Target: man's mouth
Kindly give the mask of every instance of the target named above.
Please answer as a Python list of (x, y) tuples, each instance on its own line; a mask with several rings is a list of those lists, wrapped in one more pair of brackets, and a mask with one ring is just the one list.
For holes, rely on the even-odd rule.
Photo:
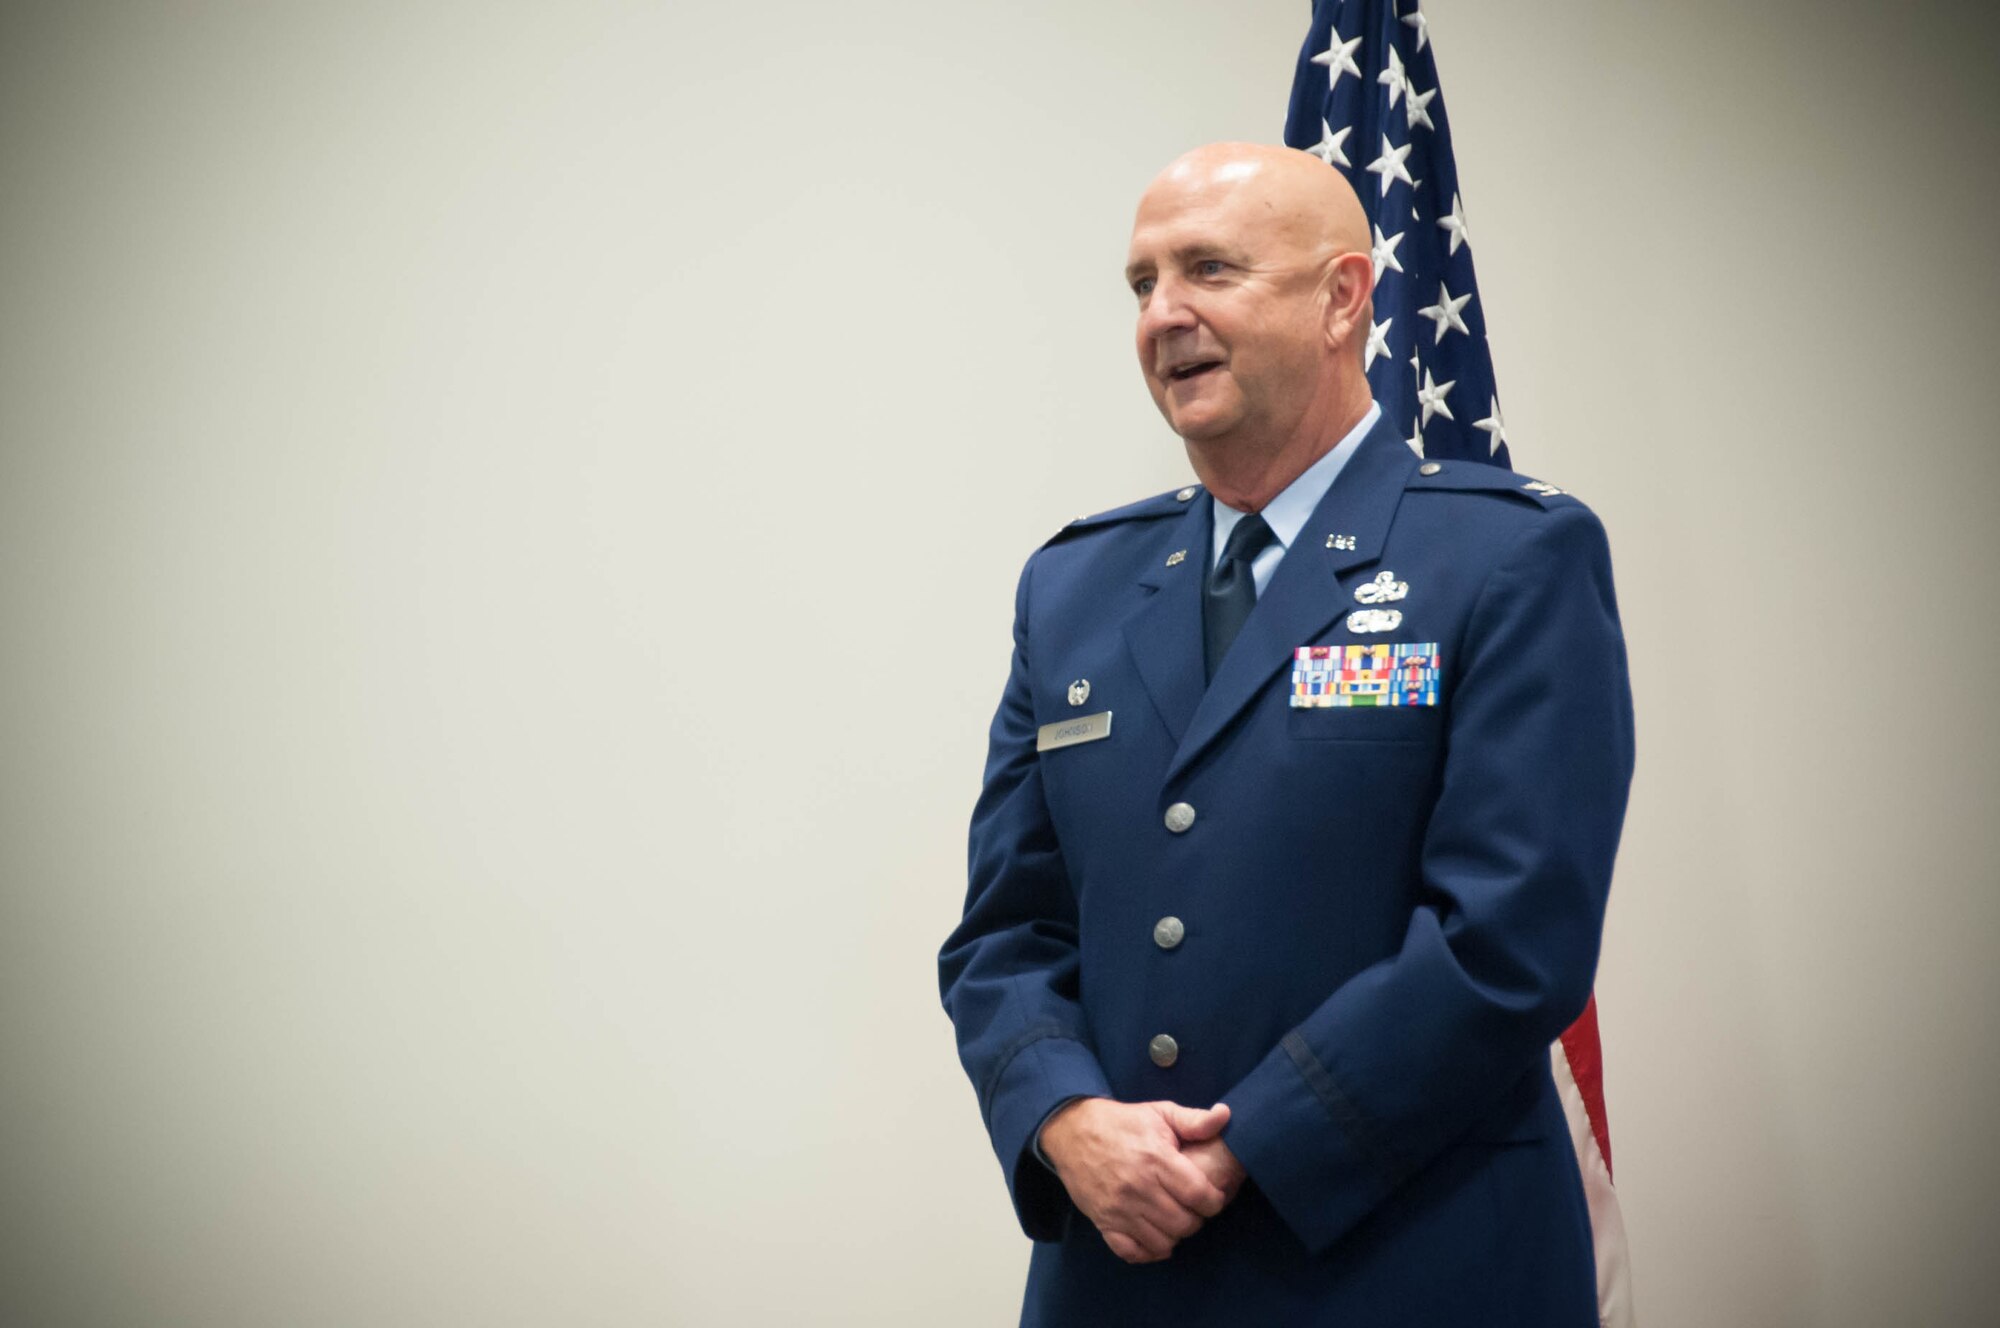
[(1173, 382), (1183, 382), (1200, 376), (1221, 366), (1221, 361), (1213, 360), (1206, 360), (1183, 365), (1169, 370), (1166, 376)]

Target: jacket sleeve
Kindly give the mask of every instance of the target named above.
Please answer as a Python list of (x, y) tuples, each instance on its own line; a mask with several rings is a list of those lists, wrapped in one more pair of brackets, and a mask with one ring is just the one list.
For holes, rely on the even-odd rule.
[(982, 791), (973, 812), (969, 843), (969, 881), (962, 919), (940, 949), (939, 972), (942, 1002), (954, 1025), (961, 1060), (972, 1082), (1022, 1228), (1032, 1240), (1059, 1240), (1073, 1206), (1058, 1176), (1035, 1157), (1035, 1134), (1050, 1110), (1070, 1096), (1112, 1096), (1090, 1042), (1079, 998), (1079, 929), (1076, 903), (1043, 792), (1028, 666), (1029, 592), (1035, 560), (1031, 556), (1017, 589), (1011, 670), (991, 728)]
[(1322, 1252), (1493, 1107), (1583, 1010), (1593, 981), (1605, 906), (1635, 756), (1626, 659), (1602, 526), (1583, 505), (1565, 501), (1533, 522), (1488, 576), (1465, 627), (1437, 800), (1423, 841), (1418, 899), (1397, 952), (1360, 972), (1338, 988), (1223, 1097), (1233, 1109), (1224, 1139), (1287, 1224), (1313, 1253)]

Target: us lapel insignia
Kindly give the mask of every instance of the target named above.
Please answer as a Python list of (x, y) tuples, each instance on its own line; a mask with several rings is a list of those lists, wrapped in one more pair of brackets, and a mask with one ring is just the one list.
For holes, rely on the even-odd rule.
[(1354, 551), (1356, 547), (1356, 536), (1349, 534), (1328, 534), (1326, 548), (1342, 551)]
[(1408, 583), (1395, 580), (1394, 572), (1386, 570), (1377, 574), (1373, 580), (1360, 586), (1355, 592), (1356, 601), (1365, 605), (1371, 605), (1401, 600), (1408, 595)]

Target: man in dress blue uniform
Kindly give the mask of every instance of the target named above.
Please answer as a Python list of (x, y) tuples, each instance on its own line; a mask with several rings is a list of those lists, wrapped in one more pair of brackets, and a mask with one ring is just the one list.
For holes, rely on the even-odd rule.
[(1141, 199), (1129, 252), (1140, 367), (1159, 409), (1183, 441), (1200, 484), (1071, 524), (1029, 558), (1016, 593), (1013, 655), (972, 825), (964, 917), (940, 951), (941, 992), (1023, 1229), (1033, 1241), (1023, 1325), (1321, 1324), (1584, 1328), (1597, 1322), (1588, 1216), (1546, 1049), (1585, 1006), (1634, 757), (1630, 697), (1606, 540), (1592, 512), (1554, 487), (1478, 463), (1420, 461), (1371, 399), (1363, 368), (1373, 273), (1365, 214), (1341, 174), (1292, 149), (1222, 143), (1173, 162)]

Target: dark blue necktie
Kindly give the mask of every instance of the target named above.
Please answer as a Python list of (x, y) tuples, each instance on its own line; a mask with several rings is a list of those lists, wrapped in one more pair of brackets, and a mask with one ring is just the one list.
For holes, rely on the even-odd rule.
[(1203, 600), (1205, 666), (1207, 679), (1212, 680), (1255, 604), (1257, 594), (1251, 566), (1258, 554), (1276, 540), (1275, 534), (1259, 514), (1243, 515), (1229, 534), (1219, 560), (1205, 582)]

